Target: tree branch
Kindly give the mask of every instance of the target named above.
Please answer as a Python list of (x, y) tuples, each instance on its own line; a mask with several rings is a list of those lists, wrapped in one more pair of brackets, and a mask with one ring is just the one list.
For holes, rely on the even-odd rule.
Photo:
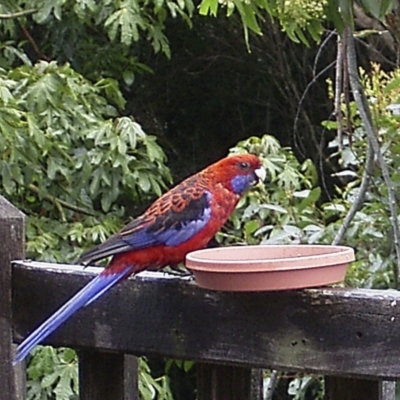
[[(87, 215), (92, 216), (95, 214), (89, 210), (76, 206), (56, 197), (48, 194), (47, 194), (43, 196), (44, 199), (54, 204), (60, 212), (60, 206), (64, 207), (75, 212), (76, 212)], [(28, 187), (31, 191), (37, 194), (41, 193), (40, 192), (39, 188), (33, 184), (29, 184)]]
[(343, 151), (343, 121), (341, 107), (341, 95), (343, 92), (343, 61), (344, 45), (342, 39), (339, 34), (337, 37), (337, 53), (336, 58), (335, 81), (334, 106), (334, 111), (336, 119), (338, 125), (337, 130), (337, 136), (339, 152)]
[(350, 209), (338, 231), (331, 245), (339, 245), (342, 241), (346, 232), (349, 227), (352, 220), (364, 201), (365, 197), (369, 184), (372, 173), (374, 162), (374, 152), (372, 146), (370, 142), (368, 142), (367, 154), (366, 159), (366, 164), (358, 193)]
[(392, 225), (394, 245), (396, 253), (397, 263), (394, 269), (395, 286), (397, 290), (400, 286), (399, 278), (400, 274), (400, 234), (399, 225), (397, 217), (397, 208), (394, 184), (391, 179), (388, 167), (384, 158), (377, 138), (375, 129), (373, 125), (371, 113), (366, 98), (365, 93), (361, 84), (358, 70), (353, 32), (351, 27), (347, 26), (343, 34), (346, 35), (347, 43), (347, 52), (348, 68), (350, 84), (354, 98), (370, 144), (379, 164), (382, 174), (384, 180), (388, 190), (388, 194), (390, 211), (390, 220)]
[(24, 34), (29, 42), (30, 42), (33, 48), (39, 57), (46, 61), (50, 61), (51, 59), (41, 52), (38, 46), (32, 36), (26, 28), (26, 27), (21, 24), (20, 25), (21, 29)]
[(39, 10), (37, 9), (27, 9), (29, 10), (24, 10), (12, 13), (2, 14), (0, 14), (0, 19), (12, 19), (17, 18), (28, 15), (36, 13)]
[(277, 370), (272, 370), (268, 386), (266, 389), (265, 399), (263, 400), (272, 400), (273, 395), (277, 384), (278, 382), (278, 374), (279, 374)]

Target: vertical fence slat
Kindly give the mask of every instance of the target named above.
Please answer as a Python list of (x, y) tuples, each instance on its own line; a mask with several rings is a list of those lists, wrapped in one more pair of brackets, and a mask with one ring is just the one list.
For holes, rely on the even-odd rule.
[(380, 385), (379, 396), (380, 394), (379, 400), (395, 400), (396, 398), (396, 382), (394, 381), (380, 381)]
[(264, 396), (263, 397), (264, 385), (264, 370), (262, 369), (255, 369), (255, 368), (251, 370), (251, 399), (254, 400), (263, 400)]
[(197, 374), (197, 400), (262, 400), (262, 388), (261, 383), (258, 379), (261, 377), (260, 370), (253, 370), (249, 368), (221, 365), (202, 363), (196, 364)]
[(394, 382), (383, 382), (378, 380), (358, 379), (354, 378), (332, 377), (325, 377), (325, 382), (326, 400), (333, 400), (395, 400), (395, 386)]
[(124, 358), (124, 400), (139, 400), (138, 377), (139, 379), (138, 372), (138, 358), (134, 356), (130, 355), (125, 355)]
[(79, 351), (79, 368), (80, 400), (138, 400), (137, 375), (137, 361), (135, 357), (122, 354), (107, 353), (86, 351)]
[(23, 383), (23, 379), (19, 379), (22, 375), (21, 366), (14, 370), (11, 365), (12, 355), (12, 324), (11, 291), (11, 261), (14, 259), (21, 259), (24, 255), (24, 215), (0, 195), (0, 380), (1, 396), (2, 400), (14, 400), (19, 399), (24, 396), (25, 390), (20, 386), (17, 391), (16, 380)]

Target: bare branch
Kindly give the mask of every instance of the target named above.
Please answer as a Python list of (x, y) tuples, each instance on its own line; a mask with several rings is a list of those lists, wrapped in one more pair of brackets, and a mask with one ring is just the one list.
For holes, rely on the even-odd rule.
[[(61, 211), (61, 208), (64, 207), (73, 211), (76, 212), (87, 215), (92, 216), (95, 214), (92, 211), (76, 206), (54, 196), (47, 194), (43, 196), (44, 199), (52, 203), (56, 206), (59, 211)], [(30, 190), (36, 194), (37, 194), (41, 193), (38, 187), (32, 184), (28, 185), (29, 190)], [(63, 212), (60, 212), (61, 215), (63, 215)]]
[(344, 46), (341, 35), (337, 35), (337, 54), (336, 58), (335, 79), (334, 107), (335, 116), (338, 124), (337, 131), (337, 136), (339, 151), (341, 152), (343, 149), (343, 121), (341, 107), (341, 97), (343, 85), (342, 86), (343, 78), (343, 60)]
[(46, 61), (50, 61), (51, 59), (41, 52), (37, 44), (30, 33), (29, 32), (26, 28), (26, 27), (21, 24), (20, 23), (21, 29), (22, 31), (28, 40), (31, 44), (33, 48), (37, 54), (40, 58)]
[(37, 9), (30, 9), (26, 10), (22, 10), (17, 12), (4, 14), (0, 14), (0, 19), (12, 19), (17, 18), (28, 15), (36, 13), (39, 10)]
[(277, 384), (278, 382), (278, 374), (279, 374), (277, 370), (272, 370), (268, 386), (266, 390), (265, 400), (272, 400), (273, 395)]
[[(345, 89), (345, 91), (347, 108), (349, 109), (348, 88), (344, 89), (344, 75), (346, 75), (346, 82), (348, 85), (348, 63), (344, 53), (347, 53), (347, 37), (338, 36), (337, 47), (337, 57), (335, 83), (335, 113), (338, 124), (338, 128), (337, 133), (339, 145), (339, 150), (342, 150), (342, 144), (343, 122), (340, 106), (341, 102), (341, 95)], [(354, 217), (364, 201), (367, 190), (369, 186), (370, 178), (372, 173), (374, 162), (374, 152), (370, 141), (368, 141), (368, 145), (364, 172), (359, 190), (356, 197), (336, 235), (331, 245), (337, 245), (341, 243)]]
[(369, 141), (375, 154), (388, 190), (390, 213), (390, 220), (392, 225), (394, 245), (395, 247), (397, 262), (396, 268), (394, 268), (394, 274), (396, 290), (400, 287), (399, 277), (400, 275), (400, 233), (397, 215), (397, 208), (395, 190), (393, 183), (391, 179), (388, 167), (384, 158), (376, 135), (376, 131), (372, 121), (370, 109), (366, 99), (365, 93), (360, 81), (358, 70), (354, 40), (352, 27), (347, 26), (343, 33), (347, 39), (347, 52), (348, 68), (350, 84), (355, 101)]
[(374, 162), (374, 152), (372, 146), (370, 142), (368, 142), (368, 146), (366, 160), (366, 164), (363, 175), (360, 187), (356, 197), (350, 209), (338, 231), (331, 245), (337, 245), (341, 243), (348, 228), (355, 215), (364, 202), (365, 197), (369, 184), (372, 173)]

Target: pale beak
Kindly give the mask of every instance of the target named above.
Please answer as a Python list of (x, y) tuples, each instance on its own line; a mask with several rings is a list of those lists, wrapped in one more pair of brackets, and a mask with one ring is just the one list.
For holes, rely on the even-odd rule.
[(266, 178), (266, 171), (264, 167), (262, 166), (258, 168), (254, 171), (254, 173), (258, 179), (259, 182), (261, 182), (265, 180)]

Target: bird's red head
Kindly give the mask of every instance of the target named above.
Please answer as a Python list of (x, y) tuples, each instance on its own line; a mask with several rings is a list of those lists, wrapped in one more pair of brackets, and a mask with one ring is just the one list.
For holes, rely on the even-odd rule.
[(252, 154), (241, 154), (237, 155), (231, 155), (221, 160), (206, 169), (212, 169), (216, 181), (223, 183), (236, 194), (240, 195), (251, 186), (265, 179), (266, 173), (259, 158)]

